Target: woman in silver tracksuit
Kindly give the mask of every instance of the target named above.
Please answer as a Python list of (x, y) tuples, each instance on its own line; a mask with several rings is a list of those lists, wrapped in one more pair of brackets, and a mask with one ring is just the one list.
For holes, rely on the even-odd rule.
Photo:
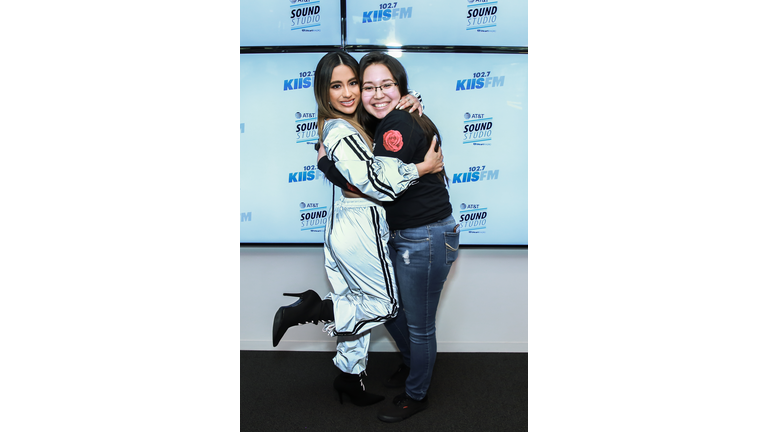
[[(396, 275), (399, 292), (400, 310), (396, 317), (386, 323), (386, 327), (402, 353), (403, 363), (387, 382), (388, 387), (405, 387), (405, 391), (379, 410), (378, 419), (387, 422), (401, 421), (428, 408), (427, 395), (436, 358), (436, 312), (443, 287), (453, 263), (458, 255), (460, 229), (454, 220), (447, 187), (448, 179), (444, 171), (437, 174), (423, 177), (395, 200), (383, 203), (390, 228), (389, 248)], [(401, 97), (406, 96), (407, 74), (398, 60), (382, 52), (372, 52), (364, 55), (360, 62), (362, 81), (362, 106), (373, 117), (364, 122), (369, 128), (374, 128), (374, 153), (377, 158), (396, 157), (407, 163), (418, 162), (432, 155), (428, 143), (433, 134), (439, 138), (439, 131), (427, 116), (410, 115), (395, 109)], [(344, 183), (327, 160), (320, 160), (317, 165), (333, 183), (342, 187)], [(361, 188), (362, 193), (371, 193), (370, 188)], [(335, 166), (340, 170), (344, 163), (338, 161)]]
[(354, 179), (357, 186), (366, 190), (368, 197), (351, 185), (347, 185), (341, 198), (335, 202), (330, 224), (326, 228), (324, 247), (327, 273), (333, 290), (322, 301), (315, 291), (287, 295), (299, 297), (298, 301), (277, 311), (273, 326), (273, 346), (277, 345), (288, 327), (308, 322), (325, 322), (325, 330), (337, 337), (337, 352), (333, 363), (342, 371), (333, 383), (341, 398), (344, 393), (357, 405), (368, 405), (383, 400), (383, 396), (365, 392), (361, 376), (366, 368), (371, 329), (394, 317), (398, 309), (397, 288), (388, 249), (389, 231), (384, 211), (379, 201), (392, 201), (419, 179), (419, 175), (442, 171), (442, 154), (437, 152), (420, 164), (406, 164), (396, 158), (374, 158), (371, 140), (357, 120), (358, 106), (361, 101), (357, 61), (348, 54), (340, 51), (327, 54), (319, 62), (314, 75), (314, 87), (318, 110), (318, 124), (323, 151), (318, 158), (326, 153), (331, 160), (339, 163), (337, 168), (348, 179)]

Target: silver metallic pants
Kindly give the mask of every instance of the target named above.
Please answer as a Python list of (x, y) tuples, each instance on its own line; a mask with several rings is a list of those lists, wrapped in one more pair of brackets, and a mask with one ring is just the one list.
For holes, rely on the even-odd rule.
[(335, 323), (334, 333), (337, 337), (337, 354), (334, 358), (334, 363), (342, 372), (358, 374), (366, 369), (371, 329), (394, 317), (397, 313), (397, 290), (392, 263), (388, 251), (389, 230), (382, 207), (367, 199), (343, 197), (335, 202), (332, 222), (326, 226), (324, 250), (326, 270), (333, 290), (326, 298), (333, 300)]

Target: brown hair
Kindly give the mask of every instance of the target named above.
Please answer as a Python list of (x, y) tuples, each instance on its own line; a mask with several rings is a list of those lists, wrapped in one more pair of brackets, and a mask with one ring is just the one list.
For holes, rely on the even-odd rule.
[(318, 63), (314, 75), (314, 93), (317, 104), (318, 113), (317, 117), (318, 133), (319, 142), (322, 143), (322, 132), (325, 121), (329, 119), (340, 118), (345, 120), (351, 124), (360, 134), (364, 139), (371, 150), (373, 147), (371, 138), (361, 125), (360, 118), (361, 109), (358, 102), (358, 108), (355, 114), (351, 116), (338, 111), (331, 106), (330, 97), (330, 84), (332, 75), (335, 68), (342, 65), (347, 66), (352, 70), (359, 85), (360, 79), (358, 62), (350, 55), (343, 51), (335, 51), (327, 53)]
[[(398, 86), (399, 92), (401, 97), (408, 94), (408, 88), (407, 73), (401, 63), (395, 58), (381, 51), (373, 51), (363, 56), (360, 62), (360, 70), (359, 75), (362, 76), (366, 68), (375, 64), (380, 64), (388, 68)], [(440, 134), (437, 128), (427, 115), (419, 116), (417, 110), (410, 114), (414, 120), (421, 128), (424, 133), (427, 140), (427, 146), (431, 145), (431, 137), (437, 136), (437, 143), (436, 150), (441, 146), (441, 139)], [(369, 127), (375, 122), (375, 118), (364, 110), (360, 110), (361, 123)], [(446, 185), (451, 184), (444, 168), (441, 172), (437, 173)]]

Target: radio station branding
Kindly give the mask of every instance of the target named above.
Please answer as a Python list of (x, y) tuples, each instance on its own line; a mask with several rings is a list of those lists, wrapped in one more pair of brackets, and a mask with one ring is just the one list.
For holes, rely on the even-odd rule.
[(379, 5), (379, 9), (365, 12), (363, 12), (362, 24), (386, 21), (412, 18), (413, 14), (413, 7), (403, 5), (402, 2), (392, 2), (390, 3), (383, 3)]
[(296, 90), (311, 88), (313, 87), (313, 79), (314, 71), (303, 71), (298, 73), (298, 77), (286, 79), (284, 80), (284, 84), (283, 91)]
[(304, 143), (314, 145), (318, 140), (318, 136), (317, 117), (315, 112), (295, 112), (295, 123), (296, 143)]
[(459, 222), (462, 232), (477, 233), (485, 233), (487, 219), (488, 217), (488, 210), (487, 206), (475, 203), (460, 203), (460, 215)]
[(240, 213), (241, 218), (241, 222), (251, 222), (252, 218), (252, 212), (248, 211), (250, 212), (244, 212)]
[(453, 173), (451, 184), (469, 183), (484, 181), (499, 180), (499, 170), (488, 169), (485, 165), (481, 166), (470, 166), (466, 172)]
[(303, 169), (299, 171), (288, 173), (288, 183), (297, 183), (302, 182), (313, 181), (319, 179), (321, 175), (321, 171), (317, 170), (315, 165), (308, 165), (303, 167)]
[(302, 32), (320, 32), (321, 20), (320, 13), (321, 9), (319, 0), (290, 0), (290, 14), (291, 30), (299, 30)]
[(494, 33), (496, 25), (498, 8), (497, 5), (499, 1), (479, 0), (468, 0), (469, 3), (466, 16), (467, 22), (466, 30), (484, 33)]
[(505, 76), (492, 76), (492, 71), (490, 70), (484, 71), (474, 72), (471, 78), (461, 79), (457, 79), (456, 91), (477, 90), (500, 87), (504, 86)]
[(463, 133), (462, 143), (477, 146), (491, 145), (493, 121), (492, 117), (483, 113), (471, 113), (467, 112), (464, 114)]
[(329, 215), (327, 206), (322, 206), (318, 203), (309, 203), (301, 202), (299, 205), (299, 218), (301, 231), (322, 232), (327, 224)]

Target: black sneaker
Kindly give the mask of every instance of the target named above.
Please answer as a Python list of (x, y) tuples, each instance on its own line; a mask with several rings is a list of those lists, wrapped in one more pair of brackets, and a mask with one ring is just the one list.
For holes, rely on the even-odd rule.
[(384, 385), (389, 388), (397, 388), (404, 387), (410, 371), (410, 368), (404, 364), (400, 364), (396, 372), (385, 381)]
[(386, 422), (396, 422), (404, 420), (421, 411), (425, 410), (428, 406), (427, 397), (420, 401), (414, 400), (405, 393), (404, 393), (394, 397), (392, 404), (386, 406), (381, 409), (378, 414), (379, 420)]

